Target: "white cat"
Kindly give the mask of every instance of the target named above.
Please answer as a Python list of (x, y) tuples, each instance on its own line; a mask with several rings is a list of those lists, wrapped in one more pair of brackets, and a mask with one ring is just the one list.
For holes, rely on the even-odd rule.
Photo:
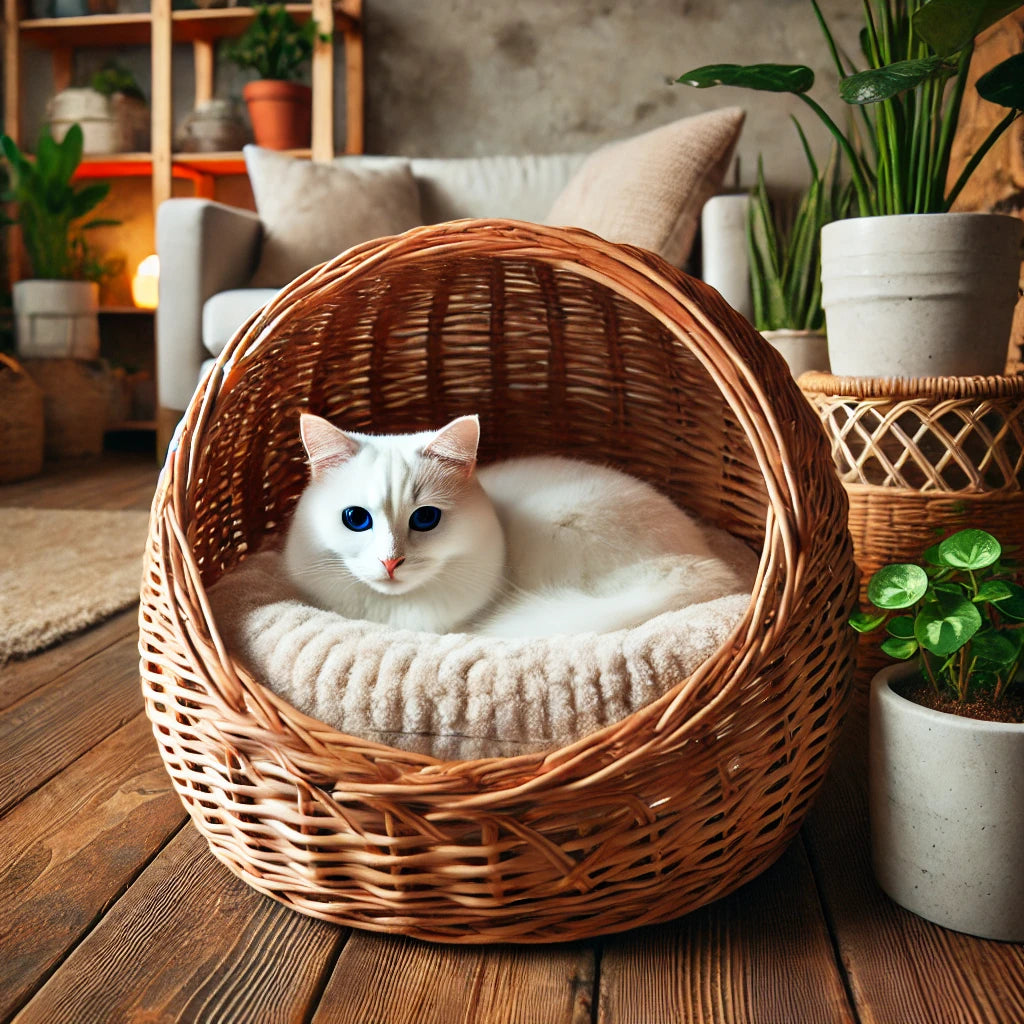
[(650, 486), (617, 470), (561, 457), (524, 457), (475, 470), (480, 425), (476, 416), (459, 417), (440, 430), (407, 435), (373, 436), (344, 432), (320, 417), (304, 414), (299, 425), (312, 476), (296, 507), (284, 548), (284, 564), (293, 583), (310, 602), (348, 617), (438, 633), (461, 631), (504, 637), (531, 637), (580, 632), (605, 632), (635, 625), (669, 610), (735, 590), (737, 579), (728, 563), (713, 551), (699, 523)]

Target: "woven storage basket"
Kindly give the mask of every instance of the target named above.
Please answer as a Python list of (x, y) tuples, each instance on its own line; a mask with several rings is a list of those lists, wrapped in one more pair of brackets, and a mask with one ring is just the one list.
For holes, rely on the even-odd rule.
[[(643, 251), (607, 244), (586, 233), (508, 222), (468, 221), (428, 228), (361, 246), (295, 281), (235, 336), (193, 399), (155, 496), (141, 607), (141, 665), (147, 709), (168, 771), (185, 805), (217, 856), (250, 884), (308, 914), (357, 927), (463, 942), (569, 940), (675, 917), (730, 891), (768, 866), (796, 833), (827, 767), (850, 687), (852, 634), (844, 625), (856, 596), (844, 497), (817, 421), (779, 356), (711, 290)], [(306, 477), (297, 416), (307, 407), (355, 430), (397, 432), (439, 424), (464, 411), (482, 415), (484, 461), (521, 453), (558, 452), (614, 464), (646, 479), (764, 552), (749, 610), (727, 644), (690, 677), (664, 680), (665, 696), (613, 726), (546, 754), (447, 763), (343, 735), (299, 713), (247, 675), (225, 651), (209, 614), (204, 588), (283, 528)]]
[(54, 459), (75, 458), (99, 455), (102, 451), (109, 414), (109, 385), (107, 372), (99, 362), (68, 358), (34, 358), (24, 360), (24, 366), (42, 390), (44, 398), (45, 442), (46, 457)]
[[(989, 530), (1005, 544), (1024, 549), (1024, 376), (950, 377), (910, 379), (838, 377), (818, 372), (801, 375), (799, 385), (819, 415), (831, 442), (834, 462), (850, 500), (849, 522), (864, 601), (869, 577), (885, 563), (915, 560), (938, 539), (967, 526)], [(880, 633), (865, 635), (858, 648), (858, 676), (864, 681), (892, 660), (879, 651)]]
[(44, 459), (44, 419), (42, 391), (17, 361), (0, 352), (0, 484), (9, 483), (36, 475), (42, 470)]

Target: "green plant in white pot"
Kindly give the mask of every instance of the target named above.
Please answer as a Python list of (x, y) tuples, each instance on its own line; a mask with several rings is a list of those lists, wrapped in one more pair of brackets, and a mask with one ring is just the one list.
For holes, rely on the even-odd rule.
[(31, 279), (16, 281), (12, 290), (18, 353), (26, 358), (53, 357), (97, 358), (99, 348), (98, 318), (99, 282), (116, 269), (116, 263), (98, 258), (86, 241), (86, 232), (95, 228), (119, 223), (113, 220), (88, 217), (110, 191), (108, 182), (79, 183), (73, 180), (82, 158), (83, 137), (80, 126), (73, 124), (60, 143), (55, 141), (45, 126), (40, 136), (34, 159), (23, 152), (9, 135), (0, 136), (0, 152), (8, 163), (11, 181), (1, 198), (15, 207), (14, 219), (0, 214), (0, 224), (19, 224), (32, 273)]
[(750, 197), (746, 226), (754, 325), (783, 356), (795, 377), (808, 370), (829, 371), (829, 361), (821, 301), (820, 240), (822, 226), (849, 215), (852, 191), (838, 179), (839, 160), (835, 149), (826, 165), (819, 165), (798, 122), (796, 127), (809, 166), (809, 183), (793, 204), (780, 203), (769, 195), (762, 162), (759, 158), (757, 180)]
[(823, 296), (833, 373), (858, 376), (929, 376), (1003, 372), (1019, 278), (1021, 221), (1009, 216), (949, 212), (963, 186), (1002, 133), (1024, 110), (1024, 54), (1013, 55), (979, 78), (976, 87), (982, 98), (1006, 109), (1003, 117), (974, 153), (957, 179), (947, 188), (951, 150), (975, 39), (983, 30), (1022, 5), (1001, 0), (863, 0), (862, 71), (843, 60), (818, 5), (810, 0), (839, 75), (839, 96), (860, 114), (845, 132), (809, 93), (815, 82), (813, 70), (800, 64), (708, 65), (683, 74), (678, 81), (698, 87), (724, 85), (795, 94), (812, 109), (833, 135), (847, 160), (859, 216), (826, 226), (822, 239)]
[(1004, 562), (999, 540), (983, 530), (969, 529), (955, 533), (923, 553), (921, 563), (891, 564), (880, 569), (869, 581), (868, 598), (878, 611), (857, 613), (850, 624), (863, 633), (885, 625), (884, 652), (909, 664), (883, 670), (873, 679), (870, 698), (869, 773), (872, 850), (876, 876), (883, 889), (901, 905), (943, 926), (988, 938), (1024, 942), (1024, 687), (1020, 672), (1024, 651), (1024, 590), (1018, 582), (1018, 570)]

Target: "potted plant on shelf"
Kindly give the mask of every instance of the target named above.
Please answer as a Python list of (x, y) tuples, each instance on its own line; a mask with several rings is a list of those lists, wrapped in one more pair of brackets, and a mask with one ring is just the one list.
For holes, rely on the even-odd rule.
[(982, 76), (975, 85), (981, 97), (1008, 110), (947, 189), (950, 154), (974, 42), (979, 33), (1021, 5), (1000, 0), (865, 0), (861, 39), (866, 68), (858, 72), (843, 59), (816, 1), (810, 0), (839, 76), (839, 96), (859, 110), (861, 127), (844, 132), (809, 93), (816, 76), (806, 65), (708, 65), (685, 73), (677, 81), (698, 87), (728, 85), (795, 94), (815, 112), (836, 140), (847, 160), (859, 216), (827, 225), (822, 232), (823, 298), (833, 373), (857, 376), (930, 376), (1003, 373), (1019, 276), (1022, 223), (1017, 218), (994, 214), (948, 213), (965, 183), (996, 140), (1024, 110), (1024, 54), (1015, 54)]
[(987, 938), (1024, 942), (1024, 738), (1024, 686), (1020, 673), (1024, 644), (1024, 592), (1012, 567), (1003, 562), (1000, 542), (985, 530), (961, 530), (924, 552), (921, 564), (888, 564), (871, 577), (866, 595), (878, 611), (855, 614), (850, 625), (863, 632), (887, 626), (882, 649), (892, 657), (915, 662), (885, 669), (873, 679), (870, 698), (869, 757), (870, 812), (874, 869), (881, 887), (901, 905), (938, 924)]
[(754, 324), (764, 337), (781, 352), (795, 378), (810, 370), (828, 371), (829, 363), (821, 296), (820, 261), (820, 228), (849, 214), (851, 189), (838, 180), (838, 155), (835, 148), (827, 164), (818, 166), (799, 122), (795, 124), (809, 166), (809, 183), (794, 204), (784, 205), (771, 199), (764, 176), (762, 160), (758, 160), (758, 172), (747, 213), (747, 242)]
[(34, 160), (27, 156), (7, 134), (0, 137), (0, 151), (8, 163), (12, 182), (0, 198), (15, 205), (15, 218), (0, 215), (0, 224), (19, 224), (33, 278), (16, 281), (12, 288), (16, 341), (19, 354), (25, 358), (52, 357), (96, 358), (99, 351), (98, 312), (99, 282), (117, 269), (115, 261), (99, 259), (86, 242), (86, 232), (97, 227), (118, 224), (112, 219), (85, 219), (109, 193), (108, 182), (77, 183), (72, 180), (81, 161), (83, 141), (80, 125), (72, 125), (61, 142), (55, 142), (47, 127), (42, 130)]
[(328, 41), (330, 36), (319, 32), (317, 23), (311, 19), (299, 24), (282, 5), (255, 7), (255, 16), (243, 35), (224, 44), (223, 55), (242, 69), (255, 71), (258, 78), (245, 84), (242, 94), (248, 108), (255, 141), (258, 145), (277, 150), (309, 147), (310, 142), (312, 93), (309, 86), (301, 82), (305, 65), (312, 55), (316, 40)]

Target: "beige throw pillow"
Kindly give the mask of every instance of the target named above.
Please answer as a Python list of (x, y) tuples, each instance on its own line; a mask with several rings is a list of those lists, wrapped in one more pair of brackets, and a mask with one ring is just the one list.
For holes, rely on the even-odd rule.
[(741, 108), (727, 108), (688, 117), (593, 152), (555, 201), (546, 220), (549, 225), (582, 227), (610, 241), (636, 245), (653, 251), (675, 266), (683, 266), (689, 256), (704, 202), (720, 190), (746, 115)]
[(407, 161), (395, 159), (372, 167), (356, 166), (342, 157), (330, 163), (315, 163), (249, 144), (244, 151), (249, 178), (264, 232), (260, 261), (251, 283), (253, 287), (282, 287), (303, 272), (361, 242), (398, 233), (421, 224), (419, 192)]

